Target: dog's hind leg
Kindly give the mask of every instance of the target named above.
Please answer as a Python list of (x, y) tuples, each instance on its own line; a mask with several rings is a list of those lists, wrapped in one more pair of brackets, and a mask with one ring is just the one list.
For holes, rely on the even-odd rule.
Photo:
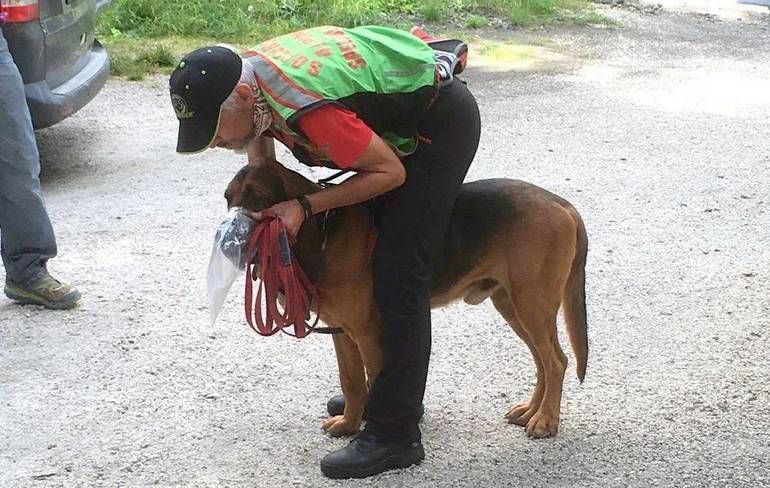
[(521, 327), (530, 341), (529, 346), (534, 350), (541, 362), (543, 383), (542, 400), (538, 408), (527, 422), (526, 431), (530, 437), (539, 438), (554, 436), (558, 432), (563, 381), (568, 361), (558, 342), (556, 319), (560, 302), (558, 290), (549, 290), (547, 285), (538, 287), (533, 280), (532, 285), (526, 287), (515, 294), (511, 294), (513, 309)]
[(343, 414), (330, 418), (323, 423), (323, 430), (331, 435), (336, 437), (356, 434), (359, 430), (361, 425), (364, 407), (368, 396), (368, 390), (363, 362), (357, 344), (346, 334), (335, 334), (333, 340), (338, 362), (339, 374), (342, 391), (345, 398), (345, 409)]
[(533, 393), (529, 401), (524, 402), (514, 405), (505, 415), (505, 419), (510, 423), (522, 426), (526, 426), (529, 421), (539, 408), (542, 401), (545, 385), (544, 374), (542, 362), (537, 351), (534, 347), (531, 340), (516, 316), (512, 302), (507, 292), (503, 289), (498, 289), (491, 297), (493, 303), (498, 312), (503, 316), (510, 326), (519, 337), (528, 347), (531, 353), (536, 367), (537, 379), (536, 385)]

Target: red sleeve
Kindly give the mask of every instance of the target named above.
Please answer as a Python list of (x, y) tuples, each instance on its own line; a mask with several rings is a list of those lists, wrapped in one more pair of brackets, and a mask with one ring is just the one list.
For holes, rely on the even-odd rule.
[(367, 148), (373, 136), (373, 131), (353, 112), (334, 104), (326, 104), (301, 116), (297, 122), (299, 127), (308, 139), (320, 149), (340, 168), (348, 168), (356, 162)]

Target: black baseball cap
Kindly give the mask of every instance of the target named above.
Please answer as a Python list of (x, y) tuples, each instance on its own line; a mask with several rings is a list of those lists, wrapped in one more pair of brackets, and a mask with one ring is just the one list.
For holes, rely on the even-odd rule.
[(198, 49), (185, 56), (176, 67), (169, 80), (171, 100), (179, 122), (177, 153), (195, 153), (205, 150), (212, 142), (218, 129), (221, 104), (228, 98), (240, 79), (242, 68), (242, 61), (239, 55), (230, 49), (222, 46), (211, 46)]

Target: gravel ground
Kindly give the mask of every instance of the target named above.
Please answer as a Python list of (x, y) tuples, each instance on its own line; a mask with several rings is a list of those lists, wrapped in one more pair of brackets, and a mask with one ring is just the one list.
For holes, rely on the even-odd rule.
[(244, 324), (237, 284), (216, 327), (208, 327), (204, 275), (214, 229), (225, 213), (223, 189), (243, 160), (222, 150), (184, 158), (173, 154), (176, 125), (162, 79), (138, 84), (112, 80), (92, 104), (64, 123), (38, 133), (44, 165), (43, 185), (61, 249), (50, 268), (83, 290), (83, 302), (74, 312), (56, 313), (0, 301), (0, 486), (443, 486), (635, 486), (761, 486), (770, 484), (770, 319), (770, 54), (770, 23), (765, 16), (742, 22), (664, 11), (655, 14), (611, 8), (619, 27), (555, 29), (528, 33), (568, 60), (524, 72), (473, 68), (467, 78), (481, 105), (484, 127), (481, 148), (468, 179), (505, 176), (526, 179), (567, 197), (582, 212), (591, 238), (587, 276), (591, 349), (587, 381), (579, 386), (571, 363), (566, 379), (560, 435), (536, 442), (501, 419), (511, 404), (528, 398), (535, 379), (530, 354), (488, 303), (475, 307), (456, 305), (434, 312), (434, 348), (422, 427), (428, 457), (421, 466), (356, 482), (332, 482), (321, 477), (318, 458), (346, 442), (321, 434), (325, 399), (339, 389), (330, 338), (257, 337)]

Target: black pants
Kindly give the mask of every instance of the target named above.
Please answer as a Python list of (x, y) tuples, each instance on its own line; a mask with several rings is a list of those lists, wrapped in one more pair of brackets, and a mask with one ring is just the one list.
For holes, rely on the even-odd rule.
[(480, 118), (476, 101), (463, 83), (457, 80), (444, 88), (419, 127), (420, 134), (430, 139), (430, 143), (422, 142), (416, 152), (404, 160), (407, 175), (405, 184), (382, 197), (378, 203), (378, 239), (374, 257), (374, 294), (383, 322), (383, 369), (374, 382), (368, 402), (366, 431), (385, 439), (414, 441), (420, 438), (418, 420), (426, 383), (431, 345), (431, 325), (429, 291), (432, 258), (438, 245), (444, 237), (458, 192), (478, 147), (480, 132)]

